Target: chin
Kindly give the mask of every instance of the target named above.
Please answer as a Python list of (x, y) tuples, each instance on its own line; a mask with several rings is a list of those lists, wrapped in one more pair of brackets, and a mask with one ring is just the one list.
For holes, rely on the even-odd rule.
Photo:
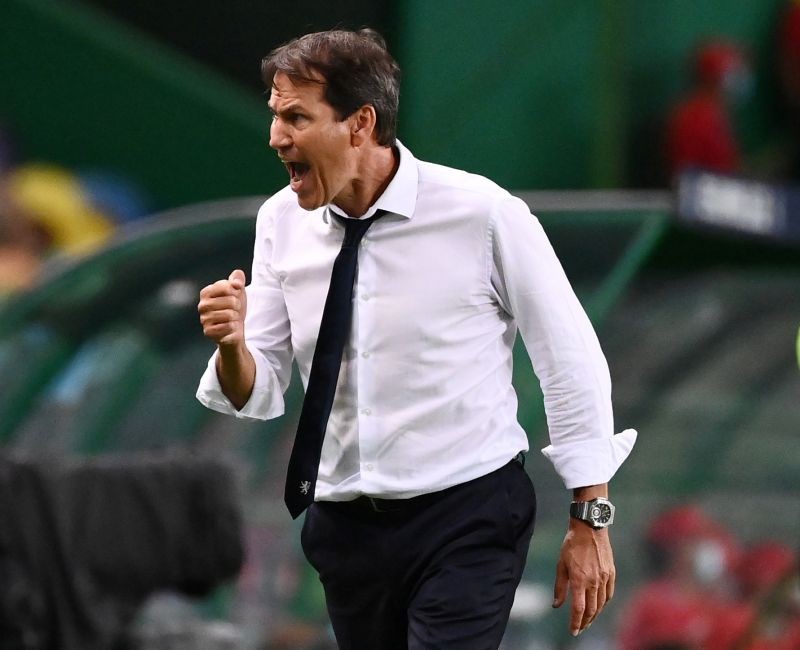
[(321, 207), (326, 204), (315, 199), (309, 198), (304, 198), (297, 196), (298, 206), (307, 211), (312, 211)]

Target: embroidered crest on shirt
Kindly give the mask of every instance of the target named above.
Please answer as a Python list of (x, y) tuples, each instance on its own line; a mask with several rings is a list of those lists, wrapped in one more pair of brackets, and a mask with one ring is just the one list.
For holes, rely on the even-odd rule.
[(311, 486), (311, 482), (309, 481), (301, 481), (300, 486), (300, 490), (303, 495), (307, 495), (309, 491)]

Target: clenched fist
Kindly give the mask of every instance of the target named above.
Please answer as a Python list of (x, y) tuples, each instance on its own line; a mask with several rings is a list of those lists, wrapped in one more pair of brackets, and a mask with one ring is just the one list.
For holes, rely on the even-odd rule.
[(236, 269), (230, 275), (228, 279), (218, 281), (201, 289), (198, 310), (204, 334), (219, 346), (234, 348), (244, 344), (244, 323), (247, 307), (247, 301), (245, 289), (246, 274), (240, 269)]

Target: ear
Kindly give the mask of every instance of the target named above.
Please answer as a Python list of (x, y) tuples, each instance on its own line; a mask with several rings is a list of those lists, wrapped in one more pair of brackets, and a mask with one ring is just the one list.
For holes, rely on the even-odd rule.
[(377, 118), (375, 110), (372, 105), (364, 105), (358, 109), (350, 116), (351, 130), (351, 141), (354, 146), (359, 146), (365, 144), (372, 138), (377, 122)]

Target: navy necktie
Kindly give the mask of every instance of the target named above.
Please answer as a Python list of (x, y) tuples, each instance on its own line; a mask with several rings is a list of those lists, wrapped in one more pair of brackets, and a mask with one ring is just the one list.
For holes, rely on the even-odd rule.
[(320, 328), (294, 443), (288, 467), (284, 498), (292, 518), (296, 518), (313, 502), (323, 440), (334, 398), (344, 348), (349, 336), (352, 314), (352, 297), (360, 242), (370, 225), (386, 211), (379, 210), (369, 219), (339, 219), (346, 227), (341, 249), (334, 262), (329, 288), (323, 311)]

